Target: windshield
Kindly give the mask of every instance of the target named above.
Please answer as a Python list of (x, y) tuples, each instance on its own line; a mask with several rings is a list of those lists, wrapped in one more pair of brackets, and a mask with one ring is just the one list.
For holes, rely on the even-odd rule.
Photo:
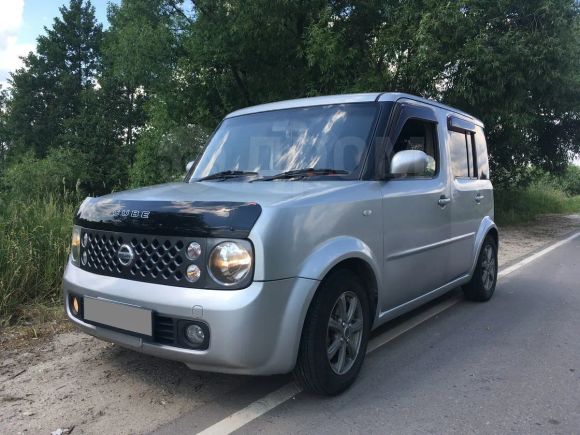
[(251, 172), (254, 178), (273, 176), (289, 171), (308, 169), (332, 169), (333, 178), (355, 178), (360, 173), (364, 157), (376, 118), (378, 107), (376, 103), (353, 103), (345, 104), (288, 109), (257, 113), (225, 119), (216, 131), (206, 147), (191, 176), (191, 180), (195, 180), (226, 171), (240, 175)]

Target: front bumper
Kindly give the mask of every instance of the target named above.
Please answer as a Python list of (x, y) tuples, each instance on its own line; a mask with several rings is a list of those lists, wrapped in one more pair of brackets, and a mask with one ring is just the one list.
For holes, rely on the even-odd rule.
[[(67, 316), (84, 332), (107, 341), (151, 355), (184, 362), (192, 369), (236, 374), (265, 375), (291, 372), (296, 362), (301, 333), (308, 306), (319, 282), (311, 279), (295, 278), (253, 283), (247, 288), (240, 290), (211, 290), (186, 288), (141, 282), (99, 275), (84, 271), (69, 263), (65, 271), (63, 289)], [(129, 333), (125, 333), (83, 322), (72, 315), (68, 303), (70, 294), (100, 298), (146, 308), (163, 316), (202, 321), (208, 324), (210, 332), (209, 347), (205, 350), (193, 350), (149, 342)]]

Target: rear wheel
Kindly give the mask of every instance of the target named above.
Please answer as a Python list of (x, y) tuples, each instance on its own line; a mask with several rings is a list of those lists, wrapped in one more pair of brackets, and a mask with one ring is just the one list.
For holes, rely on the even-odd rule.
[(370, 322), (368, 297), (364, 288), (357, 276), (347, 270), (338, 270), (326, 278), (321, 284), (309, 309), (303, 330), (297, 364), (294, 373), (296, 379), (305, 389), (319, 394), (334, 395), (343, 391), (353, 383), (360, 370), (365, 356), (369, 333)]
[(498, 268), (497, 253), (497, 244), (493, 238), (488, 235), (484, 241), (480, 253), (474, 273), (470, 282), (462, 288), (467, 299), (481, 302), (488, 301), (492, 296), (495, 290), (497, 279)]

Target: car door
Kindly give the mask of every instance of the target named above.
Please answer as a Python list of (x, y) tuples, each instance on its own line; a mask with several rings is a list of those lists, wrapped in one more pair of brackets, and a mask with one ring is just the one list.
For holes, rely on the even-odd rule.
[(450, 115), (447, 120), (448, 136), (448, 145), (450, 157), (452, 200), (450, 204), (451, 214), (451, 236), (454, 241), (451, 259), (449, 265), (451, 279), (459, 278), (469, 273), (475, 259), (475, 238), (484, 215), (491, 215), (493, 202), (485, 142), (482, 129), (471, 121), (457, 115)]
[(441, 130), (435, 110), (429, 106), (416, 103), (407, 102), (395, 106), (394, 117), (386, 142), (387, 164), (396, 153), (405, 149), (417, 149), (425, 152), (435, 160), (431, 173), (390, 178), (382, 184), (382, 193), (384, 228), (383, 240), (384, 250), (384, 295), (381, 299), (383, 312), (410, 301), (445, 284), (448, 276), (450, 226), (451, 218), (449, 206), (450, 194), (447, 180), (448, 173), (443, 146), (445, 129)]

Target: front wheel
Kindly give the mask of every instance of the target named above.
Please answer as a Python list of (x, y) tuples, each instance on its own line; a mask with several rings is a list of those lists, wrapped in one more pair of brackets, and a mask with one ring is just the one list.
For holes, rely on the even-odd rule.
[(489, 234), (484, 241), (480, 253), (473, 276), (470, 282), (463, 287), (465, 297), (470, 300), (482, 302), (488, 301), (494, 293), (497, 281), (498, 266), (497, 255), (497, 243)]
[(357, 276), (347, 270), (340, 270), (333, 273), (322, 282), (308, 312), (303, 331), (298, 359), (294, 374), (296, 379), (305, 389), (319, 394), (334, 395), (344, 391), (353, 383), (361, 368), (365, 356), (370, 327), (369, 303), (367, 293)]

